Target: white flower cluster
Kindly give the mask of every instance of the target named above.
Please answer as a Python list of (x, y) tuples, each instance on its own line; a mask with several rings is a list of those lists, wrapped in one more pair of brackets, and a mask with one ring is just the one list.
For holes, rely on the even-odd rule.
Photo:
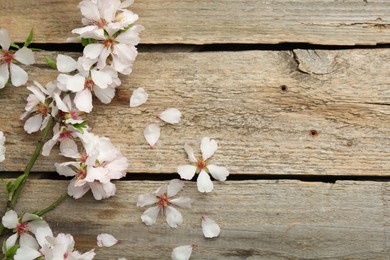
[(14, 233), (5, 241), (1, 250), (8, 260), (12, 255), (14, 260), (23, 260), (40, 258), (49, 260), (50, 259), (61, 259), (84, 260), (89, 260), (94, 258), (95, 254), (93, 249), (83, 254), (80, 253), (74, 250), (74, 246), (75, 242), (73, 238), (70, 234), (66, 234), (60, 233), (55, 237), (47, 222), (37, 215), (29, 213), (25, 213), (22, 218), (18, 218), (17, 213), (13, 210), (8, 210), (2, 218), (2, 223), (4, 227), (13, 230)]

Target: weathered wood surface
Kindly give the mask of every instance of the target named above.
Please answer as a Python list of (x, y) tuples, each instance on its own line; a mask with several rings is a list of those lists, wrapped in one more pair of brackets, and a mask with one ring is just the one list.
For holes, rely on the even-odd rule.
[[(68, 199), (56, 209), (48, 214), (46, 218), (56, 234), (61, 232), (70, 233), (75, 237), (77, 249), (85, 251), (95, 247), (98, 259), (117, 259), (122, 256), (131, 259), (169, 259), (172, 248), (181, 245), (194, 243), (199, 246), (194, 250), (193, 259), (387, 259), (390, 254), (390, 183), (382, 182), (361, 182), (339, 181), (334, 184), (328, 183), (311, 183), (295, 181), (250, 181), (217, 183), (212, 193), (205, 195), (198, 192), (195, 183), (187, 183), (184, 188), (178, 195), (191, 197), (194, 201), (192, 209), (180, 209), (184, 219), (183, 225), (176, 229), (170, 229), (161, 215), (156, 224), (150, 227), (144, 225), (139, 218), (145, 209), (135, 207), (138, 195), (151, 192), (165, 182), (129, 181), (119, 181), (117, 185), (117, 196), (104, 201), (95, 201), (90, 195), (78, 200)], [(51, 203), (66, 187), (67, 181), (34, 180), (29, 182), (18, 207), (21, 211), (35, 210)], [(222, 230), (219, 238), (208, 240), (202, 237), (199, 217), (206, 214), (218, 222)], [(121, 240), (120, 244), (108, 249), (101, 249), (96, 246), (96, 236), (100, 233), (110, 233)], [(4, 199), (4, 189), (0, 195)]]
[[(131, 9), (140, 15), (139, 22), (147, 28), (142, 35), (142, 43), (175, 43), (198, 44), (227, 43), (263, 43), (302, 42), (318, 44), (347, 45), (374, 45), (380, 43), (390, 43), (390, 2), (386, 0), (351, 0), (343, 1), (329, 0), (325, 1), (313, 0), (226, 0), (210, 1), (188, 0), (136, 0)], [(63, 0), (59, 1), (45, 0), (24, 0), (14, 1), (0, 0), (0, 26), (9, 30), (11, 35), (15, 41), (24, 41), (32, 27), (36, 30), (36, 42), (45, 43), (64, 43), (67, 37), (71, 36), (71, 30), (80, 26), (81, 15), (77, 7), (79, 0)]]
[[(103, 106), (95, 99), (96, 109), (88, 120), (95, 133), (108, 136), (118, 145), (130, 162), (128, 171), (132, 173), (174, 173), (178, 165), (188, 163), (183, 147), (185, 142), (189, 142), (198, 149), (201, 137), (208, 136), (217, 140), (220, 148), (212, 159), (214, 163), (228, 167), (235, 174), (343, 175), (348, 176), (366, 175), (389, 176), (390, 172), (390, 82), (386, 71), (390, 71), (390, 49), (376, 49), (374, 50), (310, 51), (279, 52), (263, 51), (208, 53), (141, 53), (136, 61), (133, 74), (124, 78), (115, 100), (109, 105)], [(0, 171), (22, 171), (38, 140), (38, 135), (30, 136), (23, 131), (23, 122), (17, 120), (24, 108), (27, 91), (24, 87), (16, 88), (8, 85), (0, 94), (0, 124), (7, 137), (7, 159), (0, 167)], [(56, 72), (45, 68), (41, 57), (55, 53), (40, 53), (37, 65), (29, 69), (32, 78), (44, 83), (56, 77)], [(180, 125), (165, 125), (153, 116), (169, 107), (176, 107), (184, 113)], [(143, 137), (143, 130), (151, 121), (162, 125), (162, 135), (155, 149), (150, 149)], [(143, 86), (150, 95), (147, 103), (137, 108), (129, 108), (129, 98), (133, 89)], [(54, 171), (53, 163), (61, 159), (54, 152), (52, 157), (38, 161), (34, 171)], [(281, 90), (281, 86), (286, 86), (286, 91)]]

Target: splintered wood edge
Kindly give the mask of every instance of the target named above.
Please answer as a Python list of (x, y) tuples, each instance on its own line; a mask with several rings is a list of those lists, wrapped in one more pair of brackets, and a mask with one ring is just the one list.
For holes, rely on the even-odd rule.
[[(390, 113), (389, 99), (390, 95), (388, 76), (381, 71), (390, 71), (390, 51), (386, 49), (370, 50), (311, 51), (303, 50), (273, 52), (265, 51), (210, 53), (142, 53), (138, 56), (132, 75), (122, 78), (123, 83), (112, 103), (104, 106), (97, 100), (93, 101), (96, 108), (87, 119), (96, 134), (108, 136), (129, 160), (129, 173), (175, 173), (178, 165), (189, 164), (183, 146), (186, 141), (193, 146), (198, 156), (200, 140), (205, 135), (217, 140), (219, 148), (210, 163), (227, 167), (232, 174), (383, 176), (388, 176), (390, 169), (389, 153), (390, 141), (389, 117)], [(7, 86), (0, 94), (0, 106), (4, 110), (0, 115), (0, 125), (6, 136), (7, 158), (0, 166), (0, 171), (22, 171), (38, 140), (38, 134), (29, 135), (23, 132), (23, 123), (17, 116), (22, 113), (28, 91), (22, 87)], [(43, 57), (47, 55), (55, 58), (55, 53), (39, 52), (37, 64), (28, 68), (30, 79), (36, 79), (43, 84), (56, 78), (57, 73), (43, 64)], [(151, 150), (143, 136), (144, 127), (153, 122), (162, 126), (162, 135), (155, 148)], [(154, 116), (170, 107), (176, 107), (183, 113), (182, 121), (176, 125), (165, 124)], [(132, 91), (142, 85), (149, 94), (149, 100), (139, 108), (129, 108), (129, 101)], [(55, 171), (53, 163), (65, 160), (57, 155), (59, 150), (53, 150), (52, 156), (40, 159), (33, 171)]]
[[(141, 35), (141, 43), (148, 44), (210, 44), (221, 43), (264, 44), (287, 43), (291, 42), (327, 45), (372, 45), (390, 43), (390, 6), (386, 0), (372, 2), (362, 1), (350, 1), (324, 2), (311, 0), (302, 2), (297, 0), (285, 1), (260, 1), (256, 0), (236, 1), (225, 0), (213, 1), (188, 1), (176, 0), (167, 2), (162, 0), (138, 0), (129, 8), (140, 16), (139, 23), (145, 26), (145, 31)], [(81, 21), (81, 14), (77, 7), (79, 0), (64, 0), (60, 1), (42, 0), (21, 0), (17, 1), (0, 1), (0, 23), (2, 27), (8, 29), (13, 40), (17, 42), (24, 42), (31, 29), (35, 30), (34, 42), (41, 43), (66, 43), (66, 39), (73, 36), (71, 30), (82, 26)]]
[[(96, 247), (97, 259), (116, 259), (120, 257), (131, 259), (154, 259), (169, 258), (172, 249), (177, 246), (188, 244), (196, 244), (192, 259), (240, 259), (244, 257), (256, 259), (348, 258), (359, 259), (386, 259), (390, 252), (388, 237), (390, 233), (389, 183), (369, 182), (339, 181), (335, 183), (325, 183), (290, 181), (268, 181), (247, 181), (218, 183), (210, 194), (202, 194), (197, 191), (195, 182), (186, 182), (184, 189), (176, 195), (189, 197), (194, 200), (191, 209), (179, 209), (184, 218), (184, 224), (176, 229), (169, 228), (163, 216), (159, 216), (157, 223), (149, 227), (141, 223), (140, 216), (146, 208), (137, 208), (136, 203), (138, 195), (152, 192), (167, 182), (135, 181), (117, 181), (117, 195), (107, 200), (95, 201), (90, 193), (78, 200), (68, 199), (45, 217), (56, 234), (61, 233), (70, 233), (75, 237), (77, 249), (83, 252)], [(39, 209), (50, 204), (66, 189), (68, 181), (38, 180), (29, 180), (16, 209), (20, 213)], [(217, 221), (222, 230), (219, 238), (205, 239), (202, 234), (200, 220), (201, 215), (206, 215)], [(107, 249), (97, 248), (96, 243), (96, 236), (101, 233), (110, 233), (120, 240), (120, 244)], [(6, 199), (3, 188), (0, 193), (0, 198)]]

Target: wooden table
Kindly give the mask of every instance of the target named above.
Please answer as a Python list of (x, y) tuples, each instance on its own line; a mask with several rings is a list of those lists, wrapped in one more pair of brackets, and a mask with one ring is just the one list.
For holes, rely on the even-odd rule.
[[(193, 252), (192, 259), (390, 259), (390, 2), (386, 0), (325, 0), (321, 1), (309, 0), (136, 0), (131, 9), (140, 15), (139, 23), (147, 29), (141, 34), (142, 42), (132, 75), (121, 78), (123, 83), (110, 106), (97, 104), (94, 113), (87, 119), (96, 134), (109, 136), (130, 161), (127, 178), (117, 182), (117, 196), (97, 203), (90, 194), (78, 200), (69, 199), (45, 217), (55, 232), (71, 233), (75, 237), (77, 250), (85, 251), (95, 247), (98, 259), (169, 259), (173, 247), (194, 243), (199, 246)], [(0, 0), (0, 27), (7, 29), (15, 42), (23, 42), (32, 27), (35, 31), (35, 43), (46, 51), (37, 53), (37, 64), (29, 68), (30, 78), (45, 83), (55, 78), (57, 73), (44, 64), (44, 56), (55, 57), (58, 52), (78, 56), (81, 48), (65, 41), (73, 28), (80, 27), (81, 15), (77, 8), (78, 0)], [(183, 147), (187, 141), (197, 148), (203, 135), (218, 140), (219, 148), (212, 161), (230, 169), (231, 174), (225, 183), (215, 182), (215, 190), (209, 194), (198, 193), (194, 182), (188, 182), (182, 194), (194, 199), (193, 209), (181, 210), (185, 224), (172, 230), (161, 217), (155, 225), (147, 227), (139, 219), (144, 209), (135, 207), (138, 195), (151, 192), (172, 178), (177, 178), (176, 167), (187, 162)], [(0, 128), (7, 137), (7, 159), (0, 166), (2, 176), (13, 178), (23, 170), (38, 140), (39, 134), (28, 135), (23, 130), (23, 122), (18, 119), (23, 110), (28, 90), (8, 86), (0, 92)], [(58, 178), (53, 164), (64, 159), (56, 155), (57, 149), (50, 158), (39, 160), (17, 208), (21, 211), (34, 210), (48, 205), (65, 190), (68, 180)], [(176, 107), (183, 112), (181, 124), (163, 126), (162, 135), (155, 149), (150, 149), (143, 137), (143, 130), (148, 123), (159, 121), (154, 116), (168, 107)], [(223, 229), (218, 239), (206, 240), (201, 233), (199, 217), (204, 214), (214, 218)], [(129, 108), (129, 98), (133, 90), (143, 86), (150, 95), (146, 104), (136, 108)], [(122, 240), (120, 244), (108, 249), (97, 248), (95, 235), (108, 232)]]

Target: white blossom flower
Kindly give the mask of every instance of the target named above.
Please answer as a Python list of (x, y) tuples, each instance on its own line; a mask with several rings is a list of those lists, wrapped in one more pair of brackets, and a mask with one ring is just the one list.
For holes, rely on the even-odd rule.
[(40, 248), (44, 246), (47, 242), (46, 237), (54, 236), (53, 235), (52, 231), (49, 226), (44, 226), (46, 227), (39, 227), (37, 228), (35, 233), (35, 237), (38, 243), (39, 244), (29, 245), (22, 245), (18, 248), (14, 257), (14, 260), (18, 260), (35, 259), (43, 256), (43, 255)]
[(76, 126), (74, 125), (86, 123), (85, 122), (80, 116), (80, 111), (76, 108), (74, 106), (72, 101), (71, 100), (69, 95), (66, 95), (62, 100), (59, 95), (59, 94), (55, 93), (54, 96), (55, 103), (57, 108), (58, 108), (58, 113), (57, 117), (63, 124), (67, 125), (71, 125), (75, 127)]
[(77, 69), (78, 73), (74, 75), (60, 74), (58, 75), (57, 79), (59, 83), (59, 88), (63, 91), (71, 91), (76, 93), (74, 100), (76, 107), (81, 111), (89, 113), (93, 109), (92, 100), (92, 94), (94, 94), (102, 103), (107, 104), (111, 102), (115, 94), (115, 90), (121, 83), (117, 73), (110, 67), (105, 67), (99, 70), (94, 68), (90, 70), (85, 70), (82, 64), (77, 62), (70, 57), (57, 58), (57, 66), (61, 68), (64, 71), (73, 71)]
[(60, 143), (60, 154), (66, 157), (75, 158), (80, 157), (77, 146), (76, 142), (73, 140), (77, 138), (77, 133), (72, 126), (64, 126), (60, 127), (57, 122), (53, 128), (53, 137), (46, 142), (43, 147), (42, 151), (42, 155), (49, 156), (51, 151), (55, 144)]
[(132, 95), (130, 98), (130, 107), (136, 107), (141, 105), (147, 101), (148, 97), (148, 95), (145, 90), (141, 87), (139, 87), (133, 91)]
[(183, 218), (180, 212), (170, 205), (175, 205), (184, 208), (191, 208), (191, 199), (187, 197), (171, 198), (174, 196), (183, 188), (185, 182), (175, 179), (170, 181), (168, 185), (165, 185), (156, 190), (154, 193), (141, 195), (138, 198), (137, 206), (142, 207), (152, 205), (156, 206), (149, 208), (142, 214), (141, 219), (146, 225), (151, 225), (155, 223), (158, 215), (160, 212), (166, 216), (166, 221), (170, 227), (175, 228), (183, 223)]
[(47, 123), (52, 116), (56, 116), (58, 111), (53, 102), (53, 94), (59, 91), (54, 83), (50, 82), (44, 87), (36, 81), (33, 81), (35, 85), (26, 87), (32, 92), (27, 98), (27, 103), (25, 109), (26, 111), (19, 117), (23, 120), (27, 116), (31, 115), (31, 117), (26, 120), (24, 127), (25, 131), (30, 134), (46, 127)]
[(47, 243), (43, 246), (41, 250), (43, 255), (44, 255), (45, 259), (59, 259), (80, 260), (89, 260), (94, 258), (95, 254), (93, 249), (83, 254), (79, 253), (78, 251), (74, 251), (75, 242), (72, 236), (73, 235), (61, 233), (55, 237), (51, 236), (46, 237)]
[(194, 151), (191, 146), (186, 143), (184, 146), (184, 148), (187, 153), (189, 160), (192, 164), (190, 165), (184, 165), (178, 166), (177, 171), (182, 179), (191, 180), (197, 172), (199, 175), (197, 179), (197, 187), (200, 192), (211, 192), (214, 187), (209, 175), (210, 173), (214, 179), (221, 181), (225, 181), (229, 173), (228, 169), (226, 167), (222, 167), (211, 164), (212, 165), (208, 164), (207, 160), (217, 151), (218, 146), (216, 141), (208, 137), (204, 137), (201, 141), (201, 147), (202, 156), (198, 159), (194, 156)]
[(220, 228), (218, 224), (212, 219), (206, 216), (202, 216), (201, 219), (202, 230), (205, 237), (208, 238), (213, 238), (218, 236), (220, 232)]
[(104, 199), (115, 195), (115, 184), (111, 183), (111, 179), (119, 179), (125, 176), (128, 165), (127, 159), (123, 156), (118, 148), (114, 147), (110, 140), (105, 137), (100, 137), (90, 133), (86, 133), (82, 135), (80, 133), (79, 135), (85, 150), (76, 161), (55, 164), (57, 172), (61, 175), (68, 176), (74, 176), (74, 179), (68, 184), (68, 194), (76, 199), (80, 198), (87, 192), (91, 190), (95, 199), (98, 200)]
[(11, 44), (11, 42), (8, 33), (5, 29), (0, 29), (0, 45), (2, 48), (0, 51), (0, 89), (4, 88), (5, 84), (9, 81), (9, 76), (11, 76), (11, 83), (16, 87), (20, 86), (26, 83), (28, 79), (28, 73), (19, 66), (14, 63), (19, 62), (28, 66), (36, 62), (32, 51), (26, 47), (23, 47), (15, 52), (9, 49)]
[[(24, 248), (20, 254), (20, 255), (29, 254), (33, 251), (37, 251), (39, 247), (38, 243), (36, 239), (33, 235), (37, 233), (37, 228), (44, 228), (45, 232), (49, 228), (48, 224), (40, 217), (36, 215), (28, 213), (25, 213), (20, 221), (19, 220), (17, 214), (14, 210), (8, 210), (2, 218), (2, 223), (5, 228), (12, 229), (14, 233), (8, 238), (3, 246), (3, 254), (10, 248), (14, 246), (19, 238), (19, 242), (20, 248)], [(45, 234), (50, 234), (50, 232), (46, 232)]]
[(5, 159), (5, 152), (6, 150), (4, 145), (6, 140), (6, 139), (3, 132), (1, 130), (0, 133), (0, 163), (4, 161)]
[(113, 236), (109, 234), (105, 233), (101, 234), (100, 233), (97, 237), (97, 245), (100, 247), (110, 247), (118, 243), (120, 241)]
[(190, 257), (192, 253), (192, 251), (195, 246), (194, 244), (190, 245), (187, 245), (181, 246), (174, 248), (171, 255), (171, 259), (174, 260), (188, 260)]
[(149, 124), (144, 130), (144, 136), (146, 140), (152, 149), (154, 147), (160, 137), (161, 130), (159, 126), (156, 124)]
[(180, 122), (181, 118), (181, 113), (178, 109), (174, 108), (169, 108), (167, 109), (160, 114), (156, 117), (168, 123), (173, 124), (177, 124)]

